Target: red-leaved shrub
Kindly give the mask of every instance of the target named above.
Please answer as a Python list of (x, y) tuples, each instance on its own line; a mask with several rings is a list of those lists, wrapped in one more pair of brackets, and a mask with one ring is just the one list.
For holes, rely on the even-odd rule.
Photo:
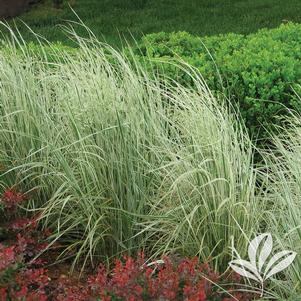
[(6, 209), (9, 211), (15, 211), (18, 205), (19, 204), (26, 200), (26, 198), (25, 194), (23, 194), (12, 189), (7, 189), (3, 194), (1, 201), (3, 204), (5, 209)]

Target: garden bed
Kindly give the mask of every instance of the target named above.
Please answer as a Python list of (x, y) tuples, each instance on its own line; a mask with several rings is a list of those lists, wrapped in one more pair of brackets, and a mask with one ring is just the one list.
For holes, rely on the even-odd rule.
[[(150, 73), (137, 60), (129, 60), (127, 56), (94, 39), (84, 39), (74, 34), (79, 49), (71, 51), (60, 45), (22, 45), (23, 41), (15, 37), (0, 48), (0, 159), (1, 214), (6, 218), (2, 226), (1, 265), (1, 286), (3, 299), (19, 300), (90, 300), (180, 300), (223, 301), (235, 297), (239, 300), (249, 299), (244, 282), (237, 288), (238, 278), (229, 275), (229, 265), (251, 280), (247, 284), (264, 296), (280, 300), (290, 297), (297, 301), (301, 291), (301, 259), (296, 253), (300, 250), (300, 165), (301, 117), (296, 113), (289, 112), (269, 136), (269, 146), (261, 143), (262, 149), (256, 148), (241, 119), (223, 94), (210, 91), (198, 71), (190, 65), (180, 64), (172, 56), (169, 61), (185, 81), (181, 83), (167, 80), (160, 72)], [(299, 26), (289, 25), (273, 32), (277, 36), (300, 31)], [(269, 117), (272, 108), (260, 103), (262, 112)], [(290, 59), (292, 70), (297, 70), (298, 60)], [(282, 262), (284, 255), (289, 255), (280, 269), (274, 258)], [(199, 42), (185, 33), (185, 41)], [(244, 265), (249, 267), (251, 274), (247, 274), (241, 269)], [(253, 163), (258, 152), (261, 159), (260, 164)], [(262, 45), (268, 32), (263, 31)], [(250, 248), (255, 238), (256, 248)], [(298, 40), (290, 39), (293, 45)], [(146, 54), (141, 60), (148, 60)]]

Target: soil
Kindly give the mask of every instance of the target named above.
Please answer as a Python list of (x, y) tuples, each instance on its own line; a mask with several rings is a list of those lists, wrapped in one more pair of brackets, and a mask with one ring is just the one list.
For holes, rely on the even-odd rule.
[(33, 5), (41, 1), (42, 0), (0, 0), (0, 18), (5, 18), (3, 19), (14, 17), (18, 15), (24, 11), (28, 9)]

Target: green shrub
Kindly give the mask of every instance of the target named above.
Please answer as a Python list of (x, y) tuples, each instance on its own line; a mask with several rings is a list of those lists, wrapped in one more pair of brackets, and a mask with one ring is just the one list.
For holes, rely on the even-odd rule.
[(12, 47), (11, 41), (6, 40), (6, 41), (1, 40), (0, 43), (1, 52), (9, 54), (12, 50), (16, 52), (20, 56), (24, 55), (33, 56), (41, 59), (50, 63), (54, 62), (59, 61), (63, 62), (66, 54), (71, 56), (76, 54), (78, 50), (74, 48), (67, 46), (59, 42), (54, 43), (50, 43), (44, 44), (42, 48), (38, 40), (34, 43), (35, 42), (30, 42), (26, 44), (21, 44)]
[[(217, 93), (223, 92), (232, 100), (234, 104), (239, 106), (242, 116), (245, 120), (248, 127), (253, 134), (263, 134), (262, 125), (266, 126), (276, 123), (276, 116), (284, 113), (287, 108), (300, 110), (300, 104), (296, 100), (293, 86), (301, 81), (301, 25), (290, 23), (271, 30), (264, 29), (247, 36), (232, 34), (201, 38), (193, 36), (185, 32), (171, 33), (158, 33), (145, 36), (133, 51), (136, 56), (144, 61), (148, 69), (164, 72), (165, 76), (169, 77), (189, 86), (194, 85), (187, 73), (174, 66), (174, 60), (180, 57), (187, 63), (198, 69), (204, 77), (209, 87)], [(151, 64), (145, 57), (151, 58)]]

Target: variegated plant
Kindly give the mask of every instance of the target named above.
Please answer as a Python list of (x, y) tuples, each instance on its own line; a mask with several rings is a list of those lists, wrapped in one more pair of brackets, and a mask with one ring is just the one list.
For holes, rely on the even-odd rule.
[(249, 261), (241, 259), (241, 258), (233, 260), (229, 263), (230, 267), (236, 272), (242, 276), (246, 277), (260, 283), (262, 290), (262, 296), (263, 292), (264, 282), (271, 277), (281, 271), (285, 269), (292, 263), (296, 256), (295, 252), (288, 250), (281, 251), (272, 256), (271, 255), (272, 250), (273, 246), (273, 242), (272, 237), (270, 233), (265, 233), (256, 237), (251, 241), (249, 245), (248, 250)]

